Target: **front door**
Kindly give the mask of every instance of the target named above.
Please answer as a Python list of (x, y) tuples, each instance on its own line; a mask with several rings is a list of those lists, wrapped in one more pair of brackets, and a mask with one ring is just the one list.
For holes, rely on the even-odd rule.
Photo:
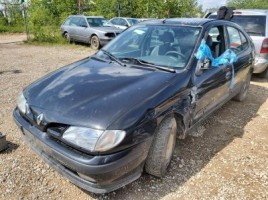
[[(193, 103), (194, 107), (193, 119), (192, 123), (194, 124), (207, 115), (213, 111), (228, 99), (230, 92), (230, 82), (232, 75), (232, 67), (228, 65), (221, 65), (217, 67), (212, 67), (210, 61), (207, 61), (206, 64), (202, 63), (205, 67), (205, 69), (200, 69), (201, 73), (195, 75), (194, 81), (194, 85), (192, 88)], [(213, 57), (216, 58), (222, 54), (226, 49), (226, 40), (224, 32), (225, 31), (224, 26), (216, 26), (210, 28), (205, 35), (206, 44), (210, 49)]]

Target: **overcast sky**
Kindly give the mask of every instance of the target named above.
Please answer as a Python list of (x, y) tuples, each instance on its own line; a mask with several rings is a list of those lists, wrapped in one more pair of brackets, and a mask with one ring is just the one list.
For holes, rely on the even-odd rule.
[(204, 11), (209, 8), (213, 8), (221, 6), (226, 5), (226, 0), (198, 0), (198, 4), (201, 5), (202, 5)]

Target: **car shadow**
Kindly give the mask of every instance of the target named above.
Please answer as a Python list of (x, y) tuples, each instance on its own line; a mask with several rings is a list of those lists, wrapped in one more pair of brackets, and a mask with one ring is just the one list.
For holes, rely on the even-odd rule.
[(253, 75), (251, 81), (257, 82), (264, 83), (268, 82), (268, 78), (261, 78), (256, 75)]
[[(171, 164), (165, 177), (161, 179), (156, 178), (145, 173), (137, 180), (130, 184), (125, 186), (122, 188), (110, 193), (99, 195), (88, 193), (91, 197), (98, 199), (143, 199), (145, 193), (147, 199), (159, 199), (177, 190), (181, 186), (182, 186), (193, 176), (202, 170), (211, 160), (219, 152), (237, 138), (242, 138), (244, 133), (244, 128), (257, 114), (260, 107), (268, 98), (268, 89), (251, 82), (250, 90), (248, 95), (244, 102), (230, 101), (227, 103), (208, 118), (199, 128), (199, 137), (193, 136), (189, 136), (184, 140), (177, 140), (177, 142), (173, 158)], [(257, 80), (264, 81), (258, 78), (252, 78), (255, 82)]]
[(6, 70), (4, 71), (0, 71), (0, 75), (1, 75), (5, 73), (9, 73), (18, 74), (23, 72), (20, 70)]

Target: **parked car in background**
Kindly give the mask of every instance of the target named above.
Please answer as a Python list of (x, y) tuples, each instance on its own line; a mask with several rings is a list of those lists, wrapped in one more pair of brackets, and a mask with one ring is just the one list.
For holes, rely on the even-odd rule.
[(139, 22), (141, 22), (151, 20), (155, 20), (157, 18), (138, 18)]
[(133, 18), (120, 17), (117, 17), (110, 19), (110, 23), (111, 23), (116, 27), (124, 30), (125, 29), (131, 26), (140, 22), (139, 19)]
[[(18, 99), (18, 103), (13, 113), (14, 118), (25, 140), (45, 161), (79, 187), (95, 193), (102, 193), (109, 192), (124, 186), (140, 177), (143, 171), (157, 177), (163, 177), (171, 160), (177, 137), (183, 139), (214, 111), (233, 98), (239, 101), (245, 100), (249, 88), (254, 60), (254, 46), (248, 34), (238, 25), (229, 21), (206, 19), (170, 19), (146, 21), (130, 27), (93, 55), (59, 69), (34, 82), (22, 91)], [(222, 55), (235, 55), (234, 63), (224, 63), (214, 66), (212, 59), (200, 59), (197, 55), (204, 44), (215, 56)], [(212, 37), (220, 39), (215, 42)]]
[[(232, 19), (230, 20), (241, 26), (251, 37), (254, 43), (256, 51), (256, 57), (253, 74), (254, 73), (258, 74), (261, 77), (268, 77), (268, 10), (264, 10), (250, 9), (249, 10), (245, 9), (246, 10), (234, 10), (234, 14)], [(210, 14), (206, 17), (213, 19), (217, 18), (217, 13), (215, 12)]]
[(61, 28), (61, 32), (64, 37), (69, 41), (76, 41), (90, 44), (93, 49), (98, 49), (106, 44), (123, 31), (115, 27), (107, 21), (104, 17), (98, 16), (90, 16), (76, 15), (72, 15), (74, 16), (69, 16), (62, 25)]

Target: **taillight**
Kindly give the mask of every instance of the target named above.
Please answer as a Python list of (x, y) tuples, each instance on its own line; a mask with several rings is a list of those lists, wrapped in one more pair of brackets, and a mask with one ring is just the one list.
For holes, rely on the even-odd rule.
[(263, 41), (261, 48), (260, 54), (261, 53), (268, 53), (268, 38), (265, 38)]

